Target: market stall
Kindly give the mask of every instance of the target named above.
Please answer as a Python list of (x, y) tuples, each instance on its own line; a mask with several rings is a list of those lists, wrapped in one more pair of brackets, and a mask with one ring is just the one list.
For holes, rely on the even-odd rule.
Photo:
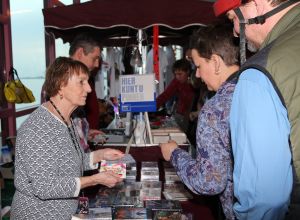
[[(114, 46), (125, 47), (132, 44), (136, 44), (138, 39), (138, 33), (141, 29), (144, 35), (143, 40), (138, 42), (142, 45), (147, 45), (155, 43), (154, 48), (160, 45), (186, 45), (189, 37), (195, 29), (211, 23), (215, 20), (212, 7), (212, 2), (197, 0), (176, 1), (170, 0), (154, 0), (150, 1), (134, 0), (125, 1), (123, 0), (94, 0), (85, 3), (43, 9), (45, 29), (46, 33), (55, 38), (60, 38), (65, 42), (71, 42), (78, 33), (85, 32), (89, 32), (102, 41), (104, 47)], [(194, 219), (199, 219), (203, 217), (206, 219), (214, 219), (216, 216), (216, 200), (209, 201), (204, 197), (200, 196), (182, 204), (185, 210), (194, 214)], [(161, 165), (163, 160), (158, 143), (150, 146), (143, 146), (131, 148), (129, 152), (136, 160), (139, 169), (143, 161), (157, 161)], [(115, 147), (125, 152), (128, 148), (128, 136), (125, 142), (117, 144), (115, 143), (95, 146), (97, 149), (103, 147)], [(158, 27), (159, 31), (159, 39), (153, 38), (153, 27)], [(188, 148), (187, 144), (183, 147)]]
[[(84, 3), (43, 9), (45, 29), (48, 34), (52, 34), (56, 38), (61, 38), (65, 42), (71, 42), (74, 36), (78, 33), (88, 31), (94, 33), (98, 38), (103, 40), (103, 46), (124, 46), (124, 42), (130, 43), (130, 41), (136, 42), (136, 38), (138, 29), (142, 29), (149, 36), (148, 43), (152, 43), (152, 27), (158, 24), (160, 35), (165, 37), (160, 39), (160, 45), (177, 44), (182, 44), (195, 28), (212, 23), (215, 19), (212, 6), (212, 2), (197, 0), (176, 1), (168, 0), (154, 0), (150, 1), (132, 0), (128, 1), (120, 0), (95, 0)], [(121, 38), (126, 36), (130, 38)]]

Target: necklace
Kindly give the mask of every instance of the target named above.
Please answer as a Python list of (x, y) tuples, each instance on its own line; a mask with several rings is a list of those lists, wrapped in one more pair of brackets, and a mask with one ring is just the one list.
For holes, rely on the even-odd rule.
[(81, 170), (81, 176), (83, 175), (83, 171), (82, 167), (83, 163), (83, 157), (82, 153), (80, 149), (80, 146), (78, 142), (78, 139), (76, 138), (75, 131), (72, 120), (70, 120), (71, 122), (71, 126), (69, 126), (66, 120), (51, 99), (49, 99), (49, 101), (59, 115), (62, 119), (65, 125), (67, 126), (68, 132), (71, 138), (73, 145), (75, 148), (78, 156), (81, 161), (80, 172)]

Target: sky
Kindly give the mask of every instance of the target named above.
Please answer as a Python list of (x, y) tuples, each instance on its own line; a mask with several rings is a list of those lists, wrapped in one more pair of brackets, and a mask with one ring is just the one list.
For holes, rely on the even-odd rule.
[[(40, 103), (40, 95), (41, 89), (44, 79), (46, 69), (45, 54), (44, 24), (42, 11), (43, 7), (43, 0), (10, 0), (11, 24), (13, 63), (13, 67), (17, 70), (18, 74), (25, 86), (31, 89), (36, 99), (35, 103), (25, 104), (17, 104), (16, 109), (26, 108)], [(59, 38), (56, 42), (56, 56), (68, 56), (69, 44), (63, 44)], [(17, 125), (19, 125), (27, 116), (17, 117)], [(72, 4), (73, 0), (62, 0), (60, 1), (67, 5)]]
[[(42, 15), (43, 1), (41, 0), (28, 0), (24, 1), (16, 0), (10, 0), (11, 17), (12, 31), (13, 63), (15, 68), (21, 70), (20, 77), (43, 77), (45, 72), (45, 53), (44, 32), (43, 13)], [(61, 40), (56, 40), (56, 56), (68, 56), (69, 44), (63, 44)], [(62, 0), (60, 1), (67, 5), (72, 4), (73, 0)]]

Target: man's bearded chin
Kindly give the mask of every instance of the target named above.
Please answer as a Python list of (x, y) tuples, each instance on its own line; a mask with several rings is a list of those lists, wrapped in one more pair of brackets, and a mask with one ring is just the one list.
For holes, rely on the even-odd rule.
[(247, 48), (249, 51), (254, 53), (258, 51), (259, 48), (255, 46), (255, 44), (253, 42), (249, 41), (247, 41)]

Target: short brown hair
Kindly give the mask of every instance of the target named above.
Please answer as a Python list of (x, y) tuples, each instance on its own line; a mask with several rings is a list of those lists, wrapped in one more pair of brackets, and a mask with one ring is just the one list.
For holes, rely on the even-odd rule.
[(44, 87), (46, 93), (49, 98), (54, 96), (57, 95), (61, 87), (62, 86), (67, 84), (69, 79), (75, 74), (79, 75), (81, 72), (87, 74), (85, 75), (89, 75), (89, 71), (87, 67), (82, 63), (79, 61), (77, 61), (67, 57), (59, 57), (55, 59), (55, 60), (48, 68), (46, 72), (46, 76), (45, 80)]
[(210, 59), (213, 54), (217, 54), (223, 59), (225, 64), (229, 66), (239, 64), (239, 50), (238, 45), (235, 41), (233, 34), (233, 30), (231, 25), (226, 23), (217, 23), (219, 24), (209, 25), (210, 26), (200, 28), (198, 31), (194, 32), (190, 39), (190, 46), (189, 44), (190, 49), (195, 49), (199, 54), (202, 58)]

